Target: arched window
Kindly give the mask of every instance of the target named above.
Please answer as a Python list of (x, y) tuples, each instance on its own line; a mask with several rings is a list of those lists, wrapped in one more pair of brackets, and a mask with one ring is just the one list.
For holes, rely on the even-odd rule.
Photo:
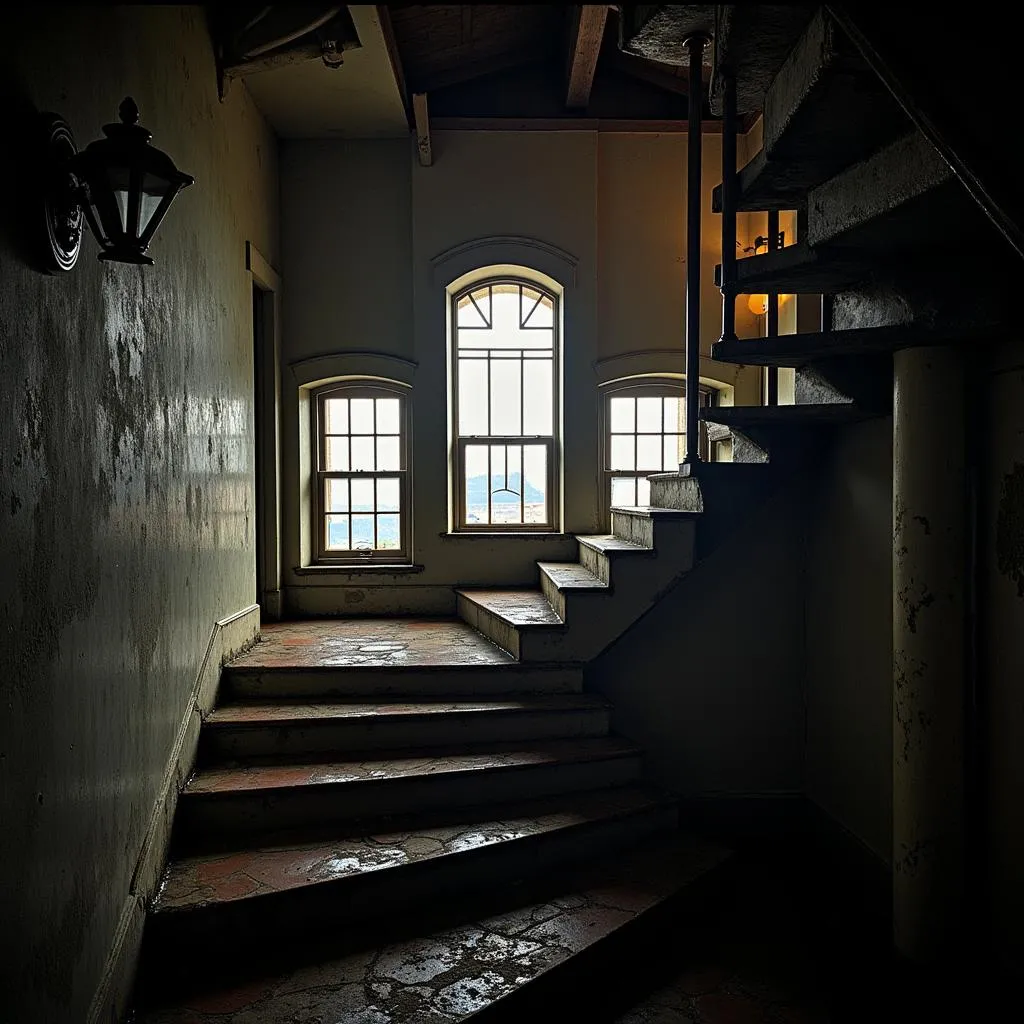
[[(677, 471), (685, 453), (686, 400), (683, 382), (669, 378), (635, 378), (612, 383), (605, 388), (603, 445), (606, 506), (611, 507), (649, 506), (650, 502), (650, 484), (647, 477), (653, 473)], [(702, 387), (698, 398), (701, 405), (709, 404), (712, 392)]]
[(371, 381), (349, 381), (324, 387), (315, 392), (312, 406), (316, 444), (316, 481), (314, 500), (314, 532), (317, 561), (329, 563), (395, 563), (409, 559), (410, 508), (407, 463), (407, 388)]
[(470, 286), (452, 295), (452, 366), (456, 528), (460, 530), (511, 531), (556, 529), (557, 436), (559, 388), (559, 312), (557, 295), (534, 282), (512, 277), (496, 277)]

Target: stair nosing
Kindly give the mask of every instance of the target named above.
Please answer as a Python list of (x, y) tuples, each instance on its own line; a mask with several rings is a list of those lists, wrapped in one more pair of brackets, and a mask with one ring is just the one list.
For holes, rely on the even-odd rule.
[[(567, 821), (544, 830), (459, 850), (446, 851), (429, 856), (357, 871), (327, 879), (311, 880), (283, 889), (261, 890), (222, 900), (210, 900), (185, 906), (161, 907), (158, 896), (150, 911), (165, 918), (229, 906), (236, 907), (253, 904), (249, 901), (272, 898), (284, 899), (293, 894), (321, 891), (326, 887), (353, 885), (370, 875), (405, 869), (403, 873), (477, 856), (486, 856), (499, 850), (541, 842), (554, 835), (564, 835), (572, 831), (587, 829), (645, 814), (670, 809), (678, 804), (678, 800), (668, 793), (638, 784), (608, 787), (609, 791), (621, 790), (634, 792), (635, 802), (581, 821)], [(604, 789), (565, 794), (569, 802), (563, 813), (572, 811), (573, 798), (603, 792)], [(165, 876), (174, 865), (202, 858), (185, 856), (169, 860)], [(217, 857), (228, 858), (252, 847), (219, 851)], [(458, 823), (465, 832), (471, 830), (476, 823), (468, 818)], [(509, 821), (525, 816), (520, 807), (517, 813), (507, 816)], [(282, 843), (271, 843), (261, 848), (269, 850), (282, 847)], [(387, 831), (371, 831), (366, 834), (389, 835)], [(406, 828), (399, 830), (399, 834), (418, 830)], [(298, 846), (322, 845), (318, 843), (299, 843)], [(505, 818), (485, 818), (488, 823)], [(546, 811), (554, 815), (558, 811)]]
[[(213, 771), (222, 770), (212, 766), (196, 770), (181, 791), (181, 798), (189, 801), (226, 799), (242, 796), (250, 797), (286, 792), (310, 792), (332, 787), (369, 786), (383, 787), (428, 779), (442, 779), (484, 773), (490, 775), (503, 774), (534, 769), (608, 761), (642, 756), (642, 748), (621, 740), (613, 749), (596, 751), (585, 756), (559, 757), (548, 760), (494, 765), (481, 768), (465, 767), (433, 772), (413, 772), (399, 776), (344, 779), (305, 780), (266, 786), (254, 785), (212, 790), (194, 789), (192, 785)], [(325, 768), (342, 762), (291, 759), (239, 764), (235, 770), (243, 771), (247, 768), (286, 768), (292, 766), (318, 765)], [(432, 757), (425, 755), (426, 760), (458, 755), (444, 755), (443, 749)], [(364, 761), (384, 762), (389, 757), (366, 757)], [(536, 747), (525, 746), (516, 748), (525, 752)]]

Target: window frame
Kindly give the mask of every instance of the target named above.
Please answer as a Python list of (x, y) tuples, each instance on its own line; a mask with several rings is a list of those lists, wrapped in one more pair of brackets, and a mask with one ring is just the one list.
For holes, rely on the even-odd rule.
[[(353, 379), (333, 382), (313, 390), (310, 405), (314, 455), (312, 499), (314, 564), (342, 567), (393, 565), (411, 564), (412, 540), (411, 475), (409, 461), (411, 448), (409, 432), (411, 388), (402, 384), (366, 379)], [(363, 470), (331, 471), (326, 469), (326, 426), (325, 403), (329, 398), (399, 398), (399, 470)], [(326, 548), (326, 492), (328, 479), (375, 479), (382, 478), (399, 478), (399, 548), (339, 551)], [(371, 437), (392, 435), (379, 435), (375, 432)]]
[[(451, 366), (449, 397), (452, 443), (453, 477), (452, 487), (453, 533), (498, 533), (505, 534), (558, 532), (560, 521), (559, 483), (560, 479), (561, 371), (561, 296), (556, 290), (534, 279), (507, 274), (499, 274), (475, 280), (449, 295), (449, 347)], [(552, 302), (551, 352), (552, 378), (551, 408), (552, 430), (551, 435), (473, 435), (460, 433), (458, 305), (463, 296), (497, 285), (511, 285), (536, 291)], [(464, 471), (466, 446), (475, 445), (488, 446), (488, 506), (491, 506), (491, 461), (490, 446), (499, 444), (546, 447), (546, 489), (548, 516), (544, 523), (469, 523), (467, 519)], [(525, 453), (520, 454), (520, 471), (523, 488), (520, 501), (525, 519)], [(521, 373), (525, 359), (519, 358)], [(524, 393), (521, 388), (520, 403)]]
[[(686, 398), (685, 382), (681, 379), (665, 376), (649, 376), (611, 382), (601, 386), (601, 464), (603, 507), (606, 520), (610, 517), (610, 508), (623, 506), (613, 506), (611, 499), (612, 477), (631, 476), (638, 480), (663, 472), (670, 472), (674, 470), (629, 470), (611, 469), (611, 399), (618, 397), (673, 397)], [(699, 403), (702, 408), (716, 404), (717, 391), (713, 388), (702, 384), (699, 388)], [(707, 432), (698, 423), (700, 437), (699, 445), (701, 458), (710, 462)], [(637, 436), (639, 432), (635, 428), (632, 435)], [(680, 436), (685, 436), (685, 431), (680, 431)]]

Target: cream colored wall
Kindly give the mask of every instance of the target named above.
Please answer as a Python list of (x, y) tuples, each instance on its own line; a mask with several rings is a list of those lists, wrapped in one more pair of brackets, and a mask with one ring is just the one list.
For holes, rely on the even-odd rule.
[(202, 7), (7, 5), (0, 16), (0, 35), (6, 42), (0, 89), (7, 115), (4, 172), (16, 175), (26, 167), (37, 111), (54, 111), (67, 118), (81, 147), (99, 136), (127, 92), (134, 97), (156, 144), (197, 180), (175, 200), (151, 247), (153, 268), (98, 262), (96, 241), (87, 236), (74, 271), (51, 277), (35, 268), (19, 216), (34, 210), (11, 199), (32, 194), (25, 181), (0, 209), (0, 488), (5, 498), (0, 544), (2, 595), (0, 754), (0, 901), (3, 923), (0, 956), (0, 1019), (15, 1022), (84, 1022), (107, 969), (130, 963), (142, 926), (147, 850), (164, 828), (158, 802), (174, 780), (165, 776), (185, 721), (196, 718), (191, 697), (215, 622), (250, 606), (255, 599), (252, 285), (246, 267), (246, 242), (278, 264), (277, 142), (241, 84), (219, 99), (216, 66)]
[[(293, 496), (285, 520), (285, 583), (291, 608), (312, 613), (391, 610), (452, 611), (452, 584), (535, 584), (537, 559), (573, 559), (576, 548), (570, 537), (486, 538), (449, 534), (446, 287), (454, 276), (483, 262), (527, 263), (549, 273), (563, 286), (563, 518), (566, 534), (593, 532), (602, 527), (598, 382), (628, 373), (681, 372), (684, 359), (686, 139), (683, 135), (579, 132), (448, 132), (433, 134), (434, 165), (421, 168), (411, 144), (379, 141), (285, 143), (282, 161), (283, 244), (287, 294), (283, 357), (293, 392), (305, 359), (334, 353), (333, 373), (355, 373), (351, 352), (369, 350), (408, 360), (415, 366), (394, 366), (413, 386), (414, 559), (422, 569), (402, 575), (314, 569), (300, 572), (306, 509)], [(761, 372), (712, 362), (706, 357), (720, 333), (721, 299), (712, 277), (720, 250), (720, 217), (711, 213), (710, 191), (719, 178), (720, 138), (710, 135), (704, 139), (702, 378), (728, 388), (727, 400), (756, 401)], [(299, 494), (301, 455), (298, 402), (285, 400), (285, 494)], [(515, 240), (535, 239), (539, 248)]]

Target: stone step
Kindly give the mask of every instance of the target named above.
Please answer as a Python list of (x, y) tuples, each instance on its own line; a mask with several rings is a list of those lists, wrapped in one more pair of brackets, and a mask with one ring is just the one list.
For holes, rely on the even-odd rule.
[(181, 793), (176, 818), (179, 840), (185, 845), (202, 841), (203, 836), (262, 832), (436, 808), (528, 799), (552, 794), (626, 784), (640, 777), (640, 750), (618, 737), (484, 744), (462, 747), (399, 751), (390, 757), (378, 752), (373, 757), (302, 761), (284, 758), (260, 758), (232, 765), (203, 768), (194, 774)]
[(538, 562), (542, 591), (548, 603), (563, 621), (575, 622), (579, 616), (585, 617), (594, 606), (610, 597), (610, 589), (608, 583), (601, 580), (580, 563), (556, 563)]
[(331, 938), (317, 936), (303, 945), (304, 932), (289, 937), (290, 959), (281, 964), (281, 943), (264, 944), (263, 952), (235, 954), (229, 945), (214, 959), (177, 955), (152, 965), (149, 984), (143, 987), (135, 1007), (137, 1024), (310, 1020), (361, 1022), (516, 1022), (551, 1019), (552, 1010), (571, 993), (573, 1020), (605, 1020), (611, 999), (633, 995), (630, 979), (647, 978), (649, 965), (667, 945), (670, 954), (701, 938), (713, 909), (730, 885), (731, 853), (721, 846), (675, 834), (616, 852), (586, 866), (558, 872), (545, 872), (526, 884), (495, 887), (472, 902), (447, 900), (435, 913), (353, 930), (337, 928)]
[(457, 593), (457, 610), (464, 620), (520, 662), (557, 661), (564, 653), (561, 642), (566, 632), (565, 622), (550, 605), (542, 590), (510, 589), (458, 589)]
[(147, 953), (159, 955), (158, 949), (188, 949), (191, 957), (265, 942), (281, 934), (308, 934), (317, 929), (401, 913), (481, 887), (501, 885), (631, 844), (676, 825), (676, 804), (663, 793), (634, 785), (556, 796), (517, 805), (472, 808), (460, 816), (442, 815), (434, 820), (379, 821), (371, 833), (341, 830), (310, 842), (289, 834), (265, 843), (175, 859), (169, 865), (147, 924)]
[[(869, 262), (848, 252), (834, 252), (827, 248), (813, 249), (803, 240), (775, 251), (736, 260), (735, 294), (772, 293), (809, 294), (834, 294), (851, 288), (870, 277), (873, 264), (876, 269), (885, 262), (881, 257)], [(715, 267), (715, 284), (721, 286), (721, 264)]]
[[(739, 210), (791, 210), (803, 207), (809, 191), (911, 129), (911, 121), (825, 9), (819, 7), (803, 34), (783, 64), (765, 95), (763, 111), (763, 148), (739, 173)], [(721, 185), (714, 190), (713, 209), (721, 213)]]
[(828, 360), (887, 354), (906, 348), (950, 343), (965, 337), (963, 331), (920, 327), (912, 324), (897, 324), (884, 326), (784, 335), (775, 337), (714, 343), (711, 356), (718, 361), (748, 365), (792, 367), (798, 368)]
[(612, 535), (639, 545), (655, 549), (659, 556), (679, 557), (692, 543), (695, 522), (691, 514), (677, 509), (660, 508), (651, 506), (639, 507), (625, 507), (617, 506), (611, 508)]
[(613, 573), (613, 563), (618, 564), (636, 559), (643, 561), (656, 557), (652, 548), (629, 541), (611, 534), (603, 535), (578, 535), (580, 562), (586, 569), (603, 582), (607, 583), (611, 582)]
[(873, 414), (852, 403), (833, 402), (819, 405), (745, 406), (704, 408), (700, 410), (701, 418), (740, 430), (751, 428), (770, 428), (784, 430), (844, 425), (870, 418)]
[(547, 665), (521, 665), (505, 652), (506, 663), (482, 666), (453, 665), (422, 668), (339, 666), (295, 667), (254, 667), (224, 666), (220, 693), (227, 699), (289, 700), (326, 699), (340, 697), (403, 698), (482, 697), (540, 694), (568, 694), (582, 692), (583, 666), (566, 663)]
[(274, 702), (243, 702), (219, 706), (205, 720), (200, 739), (200, 762), (265, 755), (291, 755), (337, 751), (351, 752), (508, 741), (605, 735), (607, 731), (609, 707), (605, 700), (595, 695), (569, 694), (565, 695), (453, 700), (309, 702), (297, 704)]
[(946, 162), (922, 134), (914, 130), (813, 189), (808, 195), (806, 241), (812, 249), (824, 246), (843, 253), (881, 254), (887, 262), (898, 262), (911, 250), (934, 260), (936, 247), (947, 253), (959, 242), (982, 240), (992, 235), (991, 226)]

